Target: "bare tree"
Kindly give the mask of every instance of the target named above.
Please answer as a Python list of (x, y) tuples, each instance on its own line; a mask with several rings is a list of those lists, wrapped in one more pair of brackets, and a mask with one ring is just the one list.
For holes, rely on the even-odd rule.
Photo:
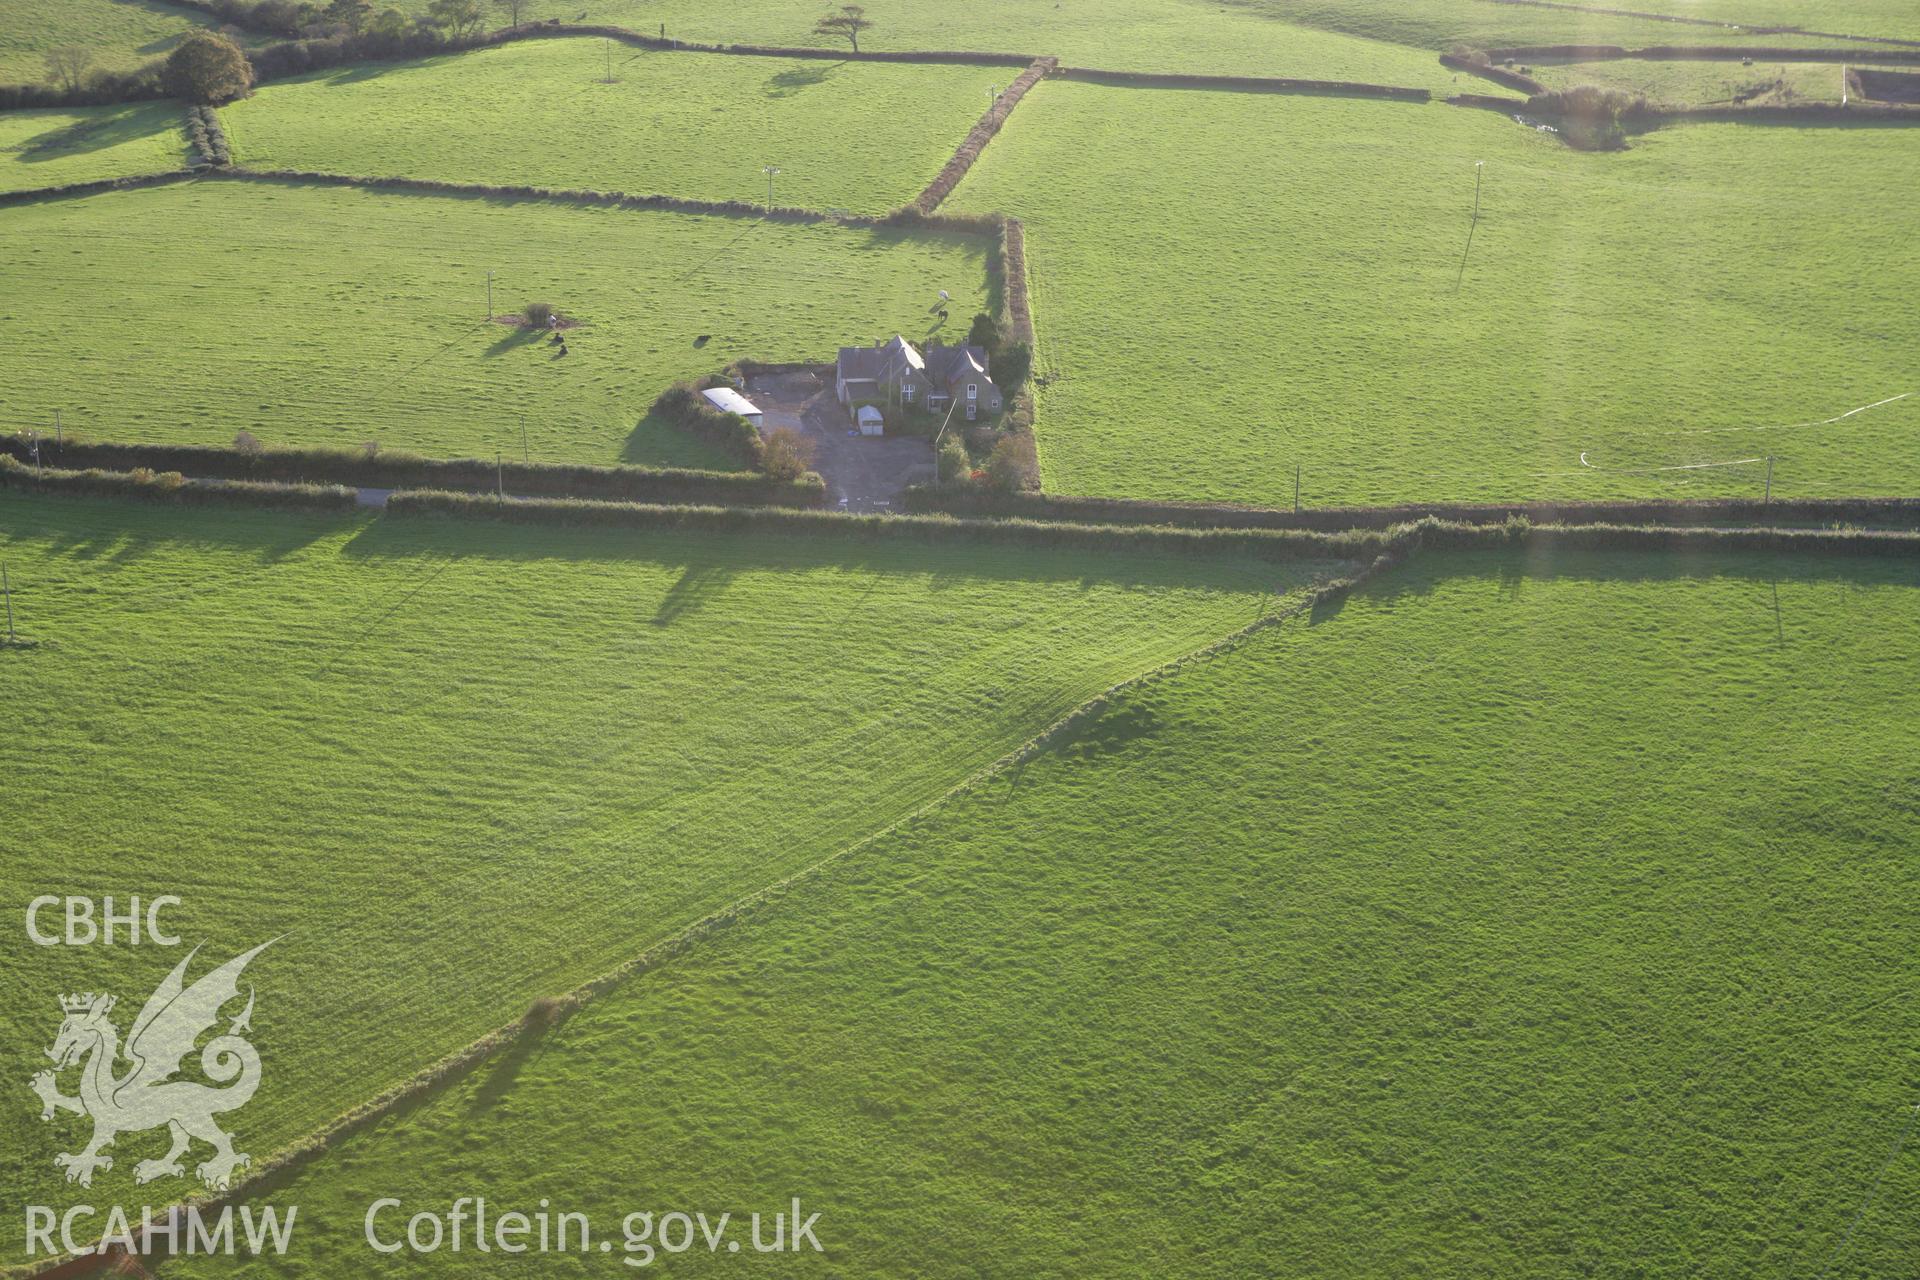
[(859, 51), (859, 34), (874, 27), (874, 21), (864, 18), (865, 8), (858, 4), (840, 5), (840, 12), (819, 18), (814, 31), (819, 34), (841, 36), (849, 39), (854, 53)]
[(83, 46), (70, 44), (57, 46), (48, 50), (43, 56), (50, 80), (63, 87), (69, 92), (77, 92), (86, 73), (95, 61), (95, 53)]
[(494, 7), (503, 11), (508, 15), (511, 26), (517, 28), (520, 24), (522, 10), (527, 6), (528, 0), (493, 0)]

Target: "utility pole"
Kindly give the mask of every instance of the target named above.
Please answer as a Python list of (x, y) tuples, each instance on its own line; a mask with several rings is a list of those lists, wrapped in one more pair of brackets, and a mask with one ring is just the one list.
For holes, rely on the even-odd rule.
[(609, 38), (604, 41), (606, 53), (607, 70), (606, 73), (606, 83), (613, 83), (611, 60), (611, 50), (612, 40)]
[(1770, 505), (1771, 486), (1774, 458), (1770, 454), (1766, 459), (1765, 495), (1763, 499), (1763, 505)]
[(495, 272), (489, 269), (486, 274), (487, 300), (487, 319), (490, 323), (493, 318), (492, 289)]
[(1301, 467), (1297, 462), (1294, 490), (1293, 508), (1295, 513), (1299, 513), (1300, 509)]
[(496, 491), (497, 497), (504, 498), (503, 467), (500, 451), (496, 450)]
[(774, 177), (782, 171), (777, 167), (772, 165), (767, 165), (762, 167), (768, 178), (768, 190), (767, 207), (770, 213), (774, 203)]
[(520, 426), (523, 444), (523, 465), (527, 465), (529, 461), (528, 443), (525, 419), (525, 414), (520, 414)]
[(59, 448), (63, 447), (63, 438), (61, 420), (61, 411), (57, 408), (54, 412), (56, 432), (56, 447)]
[(0, 589), (4, 589), (6, 615), (7, 619), (8, 641), (11, 645), (17, 639), (14, 628), (13, 612), (11, 606), (10, 580), (4, 565), (0, 565)]

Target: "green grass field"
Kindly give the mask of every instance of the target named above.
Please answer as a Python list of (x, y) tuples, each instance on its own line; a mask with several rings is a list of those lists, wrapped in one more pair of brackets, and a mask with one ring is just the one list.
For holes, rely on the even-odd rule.
[(1593, 84), (1644, 94), (1654, 102), (1673, 105), (1724, 104), (1734, 100), (1764, 105), (1841, 101), (1843, 68), (1841, 64), (1778, 62), (1748, 66), (1727, 62), (1681, 62), (1638, 60), (1600, 60), (1534, 64), (1531, 75), (1553, 88)]
[[(272, 1081), (249, 1108), (245, 1148), (261, 1157), (370, 1095), (737, 898), (803, 868), (925, 805), (1100, 690), (1247, 623), (1318, 568), (1228, 560), (732, 536), (588, 534), (480, 524), (164, 509), (0, 495), (0, 541), (20, 630), (41, 647), (0, 651), (10, 671), (9, 722), (32, 730), (3, 736), (12, 854), (0, 868), (5, 900), (24, 905), (58, 865), (63, 893), (181, 895), (173, 922), (214, 961), (284, 934), (256, 964), (258, 1031)], [(10, 988), (47, 994), (0, 1013), (8, 1062), (34, 1062), (58, 1026), (55, 991), (114, 986), (129, 1016), (179, 955), (124, 946), (87, 955), (14, 942), (5, 951)], [(73, 1139), (17, 1106), (0, 1123), (17, 1154), (0, 1177), (15, 1204), (62, 1193), (50, 1157)], [(136, 1140), (129, 1137), (94, 1196), (128, 1195)]]
[[(1038, 430), (1046, 487), (1068, 493), (1289, 503), (1297, 464), (1307, 503), (1760, 493), (1765, 462), (1705, 470), (1652, 470), (1776, 456), (1775, 492), (1805, 495), (1909, 492), (1920, 486), (1920, 396), (1831, 425), (1783, 430), (1920, 388), (1911, 352), (1920, 346), (1920, 262), (1898, 250), (1920, 226), (1906, 191), (1914, 138), (1906, 130), (1687, 126), (1638, 137), (1626, 153), (1580, 153), (1497, 114), (1442, 106), (1045, 84), (1036, 89), (950, 202), (957, 209), (1008, 209), (1026, 218), (1042, 376)], [(1485, 162), (1479, 221), (1466, 254), (1478, 161)]]
[[(481, 1194), (494, 1214), (544, 1203), (586, 1213), (615, 1246), (627, 1212), (770, 1211), (799, 1195), (838, 1275), (1878, 1277), (1899, 1274), (1920, 1246), (1920, 1165), (1900, 1161), (1867, 1203), (1914, 1103), (1911, 1023), (1920, 803), (1920, 700), (1895, 654), (1920, 622), (1920, 576), (1890, 562), (1483, 555), (1421, 561), (1329, 614), (1263, 632), (1245, 647), (1124, 695), (1073, 741), (802, 882), (725, 934), (618, 990), (523, 1054), (349, 1143), (278, 1196), (315, 1224), (301, 1260), (239, 1273), (325, 1276), (345, 1258), (387, 1273), (506, 1274), (526, 1261), (476, 1255), (376, 1259), (360, 1239), (374, 1197), (400, 1197), (380, 1227)], [(739, 1262), (697, 1246), (669, 1269), (721, 1273)]]
[(48, 77), (43, 55), (55, 46), (82, 45), (95, 53), (95, 66), (108, 70), (126, 70), (167, 53), (185, 32), (196, 27), (214, 27), (219, 24), (207, 14), (155, 0), (60, 0), (56, 5), (40, 0), (0, 0), (0, 83), (41, 83)]
[[(867, 6), (876, 27), (861, 38), (862, 50), (970, 50), (1060, 56), (1064, 64), (1155, 71), (1205, 72), (1354, 80), (1438, 88), (1448, 76), (1431, 52), (1304, 26), (1237, 5), (1175, 0), (987, 0), (961, 5), (939, 0), (897, 0), (884, 6)], [(813, 32), (814, 22), (830, 7), (799, 0), (737, 0), (721, 6), (702, 0), (610, 0), (583, 8), (548, 0), (532, 0), (531, 16), (614, 24), (657, 36), (664, 22), (666, 35), (692, 42), (827, 47), (846, 45)]]
[(0, 191), (23, 190), (181, 170), (189, 165), (188, 145), (182, 131), (183, 109), (169, 102), (127, 106), (0, 112)]
[(1844, 35), (1920, 40), (1920, 18), (1904, 0), (1627, 0), (1618, 3), (1596, 2), (1592, 7), (1693, 19), (1724, 25), (1665, 22), (1613, 12), (1591, 12), (1474, 0), (1236, 0), (1249, 9), (1315, 27), (1442, 51), (1458, 43), (1478, 47), (1555, 44), (1616, 44), (1626, 46), (1716, 44), (1808, 45), (1833, 41), (1763, 30), (1767, 26), (1789, 26)]
[[(31, 323), (43, 299), (59, 297), (62, 324), (38, 359), (16, 362), (0, 391), (0, 423), (47, 428), (57, 407), (67, 428), (100, 439), (227, 443), (243, 427), (268, 444), (382, 445), (443, 456), (483, 456), (520, 446), (518, 417), (524, 413), (536, 460), (729, 466), (714, 447), (642, 415), (673, 379), (714, 370), (737, 358), (826, 360), (840, 343), (930, 332), (928, 307), (945, 288), (958, 331), (986, 302), (984, 239), (520, 202), (219, 181), (0, 210), (0, 312), (12, 324)], [(488, 271), (497, 315), (542, 300), (581, 320), (563, 359), (527, 331), (485, 321)]]
[(223, 112), (239, 163), (254, 167), (422, 177), (444, 180), (668, 194), (718, 200), (765, 201), (764, 164), (779, 165), (774, 196), (779, 204), (880, 213), (909, 201), (941, 168), (985, 108), (990, 87), (1010, 78), (1005, 69), (852, 63), (657, 53), (613, 48), (614, 84), (606, 84), (604, 40), (552, 38), (416, 63), (340, 69), (271, 85)]

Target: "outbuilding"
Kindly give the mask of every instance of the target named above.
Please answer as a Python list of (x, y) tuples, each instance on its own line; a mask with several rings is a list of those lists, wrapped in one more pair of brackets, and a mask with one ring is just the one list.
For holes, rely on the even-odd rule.
[(761, 428), (763, 421), (763, 412), (738, 391), (730, 387), (703, 390), (702, 395), (713, 407), (721, 412), (740, 416), (757, 430)]
[(884, 420), (881, 410), (873, 405), (863, 405), (856, 410), (856, 420), (860, 434), (864, 436), (881, 436), (884, 432)]

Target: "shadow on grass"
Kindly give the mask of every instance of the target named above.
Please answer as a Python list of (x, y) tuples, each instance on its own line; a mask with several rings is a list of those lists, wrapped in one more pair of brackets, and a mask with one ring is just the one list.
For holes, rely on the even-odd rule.
[(20, 162), (30, 164), (57, 160), (179, 131), (179, 121), (172, 113), (160, 114), (150, 104), (137, 107), (119, 109), (107, 114), (89, 116), (29, 138), (17, 153)]
[(680, 577), (663, 598), (652, 620), (654, 627), (667, 627), (680, 618), (703, 607), (719, 597), (736, 575), (732, 566), (709, 562), (688, 565)]
[(777, 73), (767, 80), (763, 91), (766, 96), (772, 98), (785, 98), (793, 96), (811, 87), (825, 83), (849, 64), (844, 61), (828, 64), (812, 62)]

